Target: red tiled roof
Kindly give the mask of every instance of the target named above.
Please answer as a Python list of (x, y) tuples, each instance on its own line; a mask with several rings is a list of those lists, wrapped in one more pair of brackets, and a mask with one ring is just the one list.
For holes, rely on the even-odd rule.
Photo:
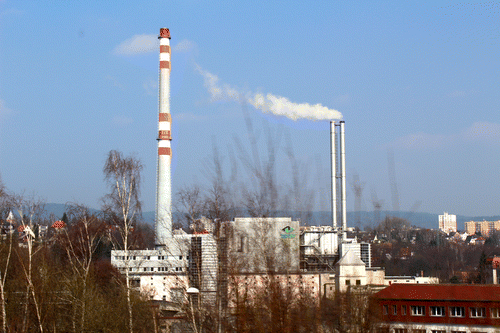
[(465, 301), (500, 301), (500, 285), (465, 285), (455, 284), (451, 285), (439, 284), (393, 284), (374, 295), (378, 299), (420, 300), (452, 300), (456, 301), (460, 300)]
[(62, 221), (55, 221), (52, 226), (52, 228), (59, 229), (63, 228), (65, 227), (65, 223)]

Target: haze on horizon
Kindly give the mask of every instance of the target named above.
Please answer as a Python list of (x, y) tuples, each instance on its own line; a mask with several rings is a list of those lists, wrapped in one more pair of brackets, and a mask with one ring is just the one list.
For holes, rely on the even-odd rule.
[[(246, 152), (255, 163), (247, 128), (250, 120), (258, 147), (259, 164), (268, 157), (269, 140), (275, 145), (280, 191), (288, 191), (292, 174), (289, 153), (292, 149), (306, 190), (315, 192), (315, 210), (329, 210), (329, 119), (343, 119), (346, 123), (347, 181), (351, 184), (356, 173), (365, 185), (361, 210), (372, 211), (371, 192), (384, 201), (383, 211), (393, 209), (391, 181), (396, 179), (400, 211), (410, 211), (419, 201), (418, 211), (473, 216), (499, 215), (500, 189), (500, 74), (500, 2), (469, 2), (445, 1), (390, 3), (370, 3), (351, 1), (275, 4), (264, 1), (223, 3), (190, 2), (169, 6), (162, 1), (87, 3), (71, 3), (0, 0), (0, 177), (10, 191), (36, 193), (50, 203), (77, 202), (97, 208), (106, 190), (101, 169), (111, 148), (135, 155), (144, 162), (142, 197), (145, 212), (154, 210), (156, 178), (156, 141), (158, 102), (158, 58), (157, 35), (161, 27), (169, 27), (172, 37), (171, 111), (173, 120), (173, 192), (191, 183), (208, 185), (210, 174), (208, 166), (215, 146), (222, 158), (228, 178), (236, 156), (239, 182), (250, 182), (241, 153)], [(348, 211), (354, 210), (354, 191), (348, 189)], [(388, 152), (394, 155), (394, 178), (390, 178)]]

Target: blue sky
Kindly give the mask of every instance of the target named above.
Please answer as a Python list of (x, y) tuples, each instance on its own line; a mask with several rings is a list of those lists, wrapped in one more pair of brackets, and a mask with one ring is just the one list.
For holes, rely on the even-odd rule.
[[(364, 185), (362, 209), (372, 210), (372, 192), (384, 201), (383, 209), (392, 209), (388, 154), (392, 150), (400, 209), (467, 215), (500, 215), (500, 57), (500, 2), (412, 1), (327, 1), (305, 2), (238, 1), (224, 2), (179, 1), (107, 2), (18, 1), (0, 0), (0, 174), (5, 185), (13, 192), (35, 193), (51, 203), (74, 201), (98, 208), (106, 190), (101, 170), (107, 153), (113, 148), (138, 157), (144, 164), (142, 198), (146, 212), (155, 208), (158, 65), (157, 35), (161, 27), (169, 27), (172, 37), (171, 109), (173, 120), (173, 192), (192, 183), (207, 184), (214, 144), (222, 157), (228, 178), (233, 158), (239, 162), (236, 184), (240, 188), (253, 181), (239, 155), (244, 151), (254, 160), (245, 120), (251, 120), (259, 148), (259, 161), (264, 164), (268, 154), (268, 136), (276, 150), (278, 184), (282, 193), (290, 192), (292, 173), (287, 151), (292, 149), (300, 172), (301, 189), (314, 192), (315, 209), (329, 209), (329, 121), (294, 120), (264, 112), (248, 102), (244, 107), (228, 94), (216, 96), (204, 79), (209, 75), (219, 78), (215, 87), (249, 97), (273, 95), (297, 104), (321, 105), (331, 113), (340, 112), (346, 124), (347, 183), (357, 174)], [(348, 210), (354, 210), (354, 193), (348, 188)]]

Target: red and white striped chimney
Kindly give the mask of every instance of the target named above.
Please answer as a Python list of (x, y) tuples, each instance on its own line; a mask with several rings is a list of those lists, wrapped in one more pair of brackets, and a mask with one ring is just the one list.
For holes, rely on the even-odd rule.
[(171, 68), (170, 45), (170, 31), (166, 28), (161, 28), (159, 37), (160, 45), (159, 68), (159, 111), (158, 134), (157, 140), (158, 144), (157, 190), (155, 232), (156, 230), (156, 245), (161, 246), (165, 245), (167, 239), (172, 237), (172, 211), (171, 188), (171, 159), (172, 155), (171, 144), (171, 125), (170, 102), (170, 72)]

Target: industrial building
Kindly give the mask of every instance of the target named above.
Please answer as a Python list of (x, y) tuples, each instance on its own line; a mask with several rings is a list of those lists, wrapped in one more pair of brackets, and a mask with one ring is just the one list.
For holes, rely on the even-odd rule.
[(128, 275), (134, 287), (138, 288), (152, 299), (169, 305), (170, 314), (180, 310), (187, 299), (186, 290), (196, 290), (201, 302), (226, 308), (231, 306), (234, 294), (251, 286), (262, 286), (271, 279), (299, 293), (309, 292), (317, 298), (331, 297), (336, 293), (348, 290), (381, 288), (385, 283), (385, 270), (371, 266), (371, 245), (347, 236), (345, 149), (345, 122), (331, 122), (330, 130), (332, 178), (331, 188), (332, 206), (332, 219), (327, 226), (301, 228), (299, 222), (287, 217), (236, 218), (232, 221), (217, 221), (217, 229), (213, 221), (203, 218), (193, 224), (193, 233), (189, 234), (180, 230), (172, 230), (172, 207), (170, 166), (172, 150), (171, 146), (170, 83), (170, 30), (162, 28), (159, 35), (160, 45), (158, 133), (157, 139), (158, 155), (155, 235), (156, 249), (138, 250), (113, 250), (111, 254), (111, 264)]

